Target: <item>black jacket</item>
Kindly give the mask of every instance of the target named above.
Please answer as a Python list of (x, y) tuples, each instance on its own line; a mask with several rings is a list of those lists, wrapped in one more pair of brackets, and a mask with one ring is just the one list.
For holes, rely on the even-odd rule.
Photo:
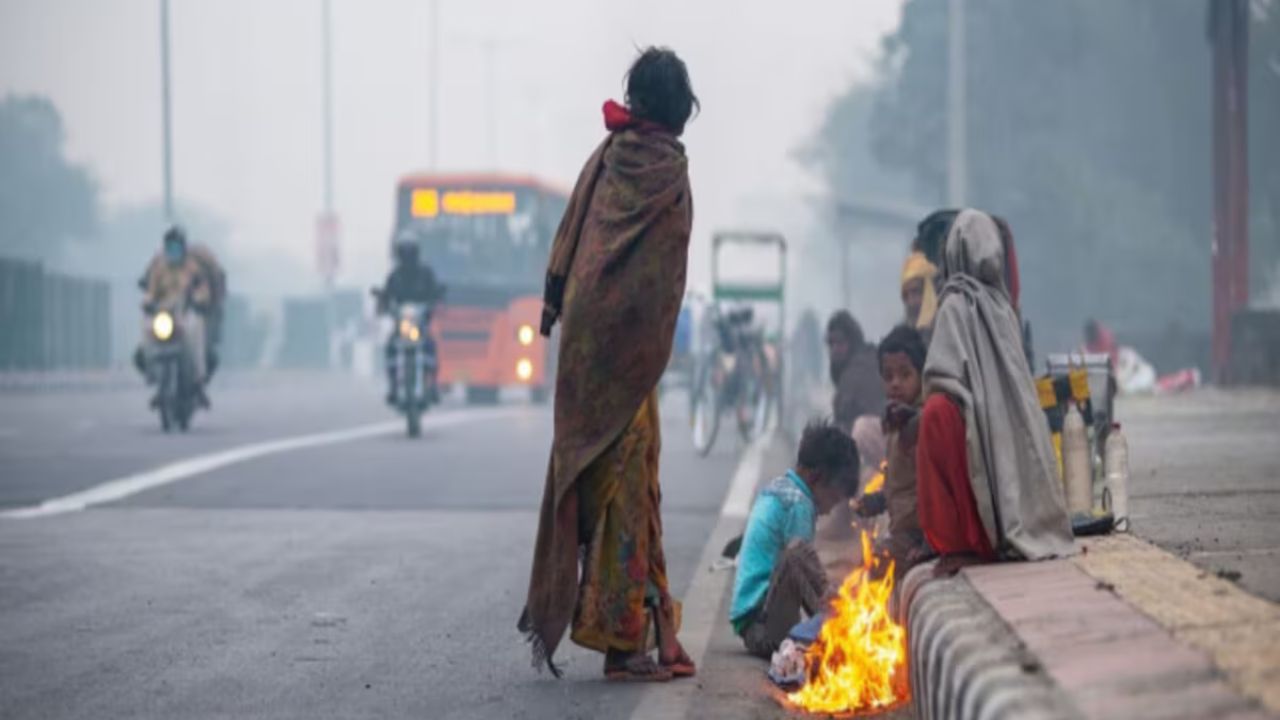
[(412, 265), (399, 265), (393, 269), (386, 281), (382, 296), (382, 304), (384, 308), (399, 303), (407, 302), (430, 303), (440, 299), (440, 289), (433, 271), (427, 265), (416, 264)]

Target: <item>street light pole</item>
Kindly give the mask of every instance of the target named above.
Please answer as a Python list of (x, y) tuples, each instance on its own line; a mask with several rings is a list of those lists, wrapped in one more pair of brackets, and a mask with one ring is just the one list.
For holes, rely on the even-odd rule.
[(439, 0), (431, 0), (429, 5), (430, 13), (430, 38), (428, 78), (429, 86), (429, 168), (433, 171), (438, 171), (438, 158), (439, 106), (438, 100), (439, 90), (439, 44), (440, 40), (439, 23)]
[(487, 128), (488, 139), (487, 140), (490, 169), (494, 171), (498, 170), (498, 133), (496, 99), (497, 100), (495, 68), (495, 61), (497, 50), (497, 39), (489, 38), (483, 41), (485, 81)]
[(950, 206), (957, 208), (964, 207), (967, 198), (966, 67), (965, 32), (965, 0), (948, 0), (948, 78), (947, 91), (948, 113), (948, 136), (947, 201)]
[(332, 76), (331, 0), (323, 0), (322, 39), (322, 84), (323, 180), (323, 211), (326, 216), (331, 216), (334, 210), (333, 167)]
[(163, 167), (163, 189), (165, 218), (171, 224), (175, 218), (173, 199), (172, 136), (170, 66), (169, 17), (169, 0), (160, 0), (161, 80), (162, 103)]

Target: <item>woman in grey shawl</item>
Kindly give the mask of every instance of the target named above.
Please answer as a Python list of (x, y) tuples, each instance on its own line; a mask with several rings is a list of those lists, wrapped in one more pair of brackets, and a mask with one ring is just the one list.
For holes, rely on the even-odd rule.
[(1005, 282), (1005, 250), (995, 221), (984, 212), (968, 209), (960, 211), (948, 234), (940, 268), (944, 282), (924, 374), (925, 403), (918, 442), (918, 511), (923, 529), (932, 547), (943, 555), (974, 556), (986, 560), (1001, 558), (1044, 559), (1073, 553), (1071, 528), (1047, 424), (1040, 408), (1022, 344), (1021, 324)]

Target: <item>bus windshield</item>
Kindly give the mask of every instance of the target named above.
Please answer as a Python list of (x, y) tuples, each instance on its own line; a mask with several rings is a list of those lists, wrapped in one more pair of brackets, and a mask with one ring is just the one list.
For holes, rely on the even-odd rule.
[(514, 187), (457, 188), (401, 187), (397, 227), (394, 239), (411, 237), (419, 243), (423, 260), (431, 265), (439, 278), (449, 285), (474, 285), (536, 291), (541, 285), (552, 238), (565, 206), (564, 199), (530, 188)]

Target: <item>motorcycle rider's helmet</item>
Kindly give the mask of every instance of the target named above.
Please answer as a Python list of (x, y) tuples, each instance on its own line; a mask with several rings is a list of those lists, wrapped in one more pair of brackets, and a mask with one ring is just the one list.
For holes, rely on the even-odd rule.
[(420, 248), (416, 238), (408, 234), (402, 234), (396, 238), (393, 248), (395, 260), (398, 265), (410, 266), (419, 264), (420, 256)]
[(180, 226), (174, 225), (167, 230), (163, 237), (163, 248), (166, 260), (175, 265), (183, 261), (186, 255), (187, 247), (187, 242), (185, 232)]

